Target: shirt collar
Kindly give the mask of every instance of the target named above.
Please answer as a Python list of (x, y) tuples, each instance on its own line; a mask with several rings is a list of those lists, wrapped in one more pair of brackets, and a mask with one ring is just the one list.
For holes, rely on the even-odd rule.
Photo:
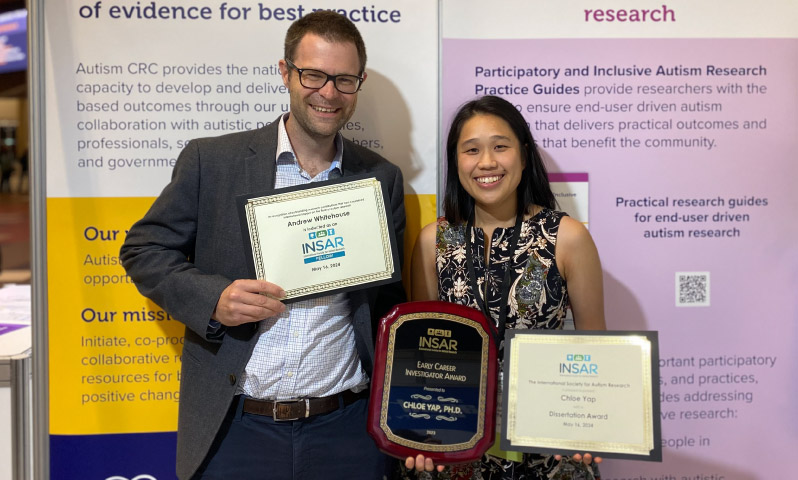
[[(280, 118), (278, 129), (278, 141), (276, 155), (276, 163), (294, 163), (300, 168), (288, 136), (285, 125), (285, 121), (291, 113), (287, 113)], [(339, 131), (335, 137), (336, 154), (328, 170), (331, 172), (337, 170), (340, 175), (342, 171), (343, 138)]]

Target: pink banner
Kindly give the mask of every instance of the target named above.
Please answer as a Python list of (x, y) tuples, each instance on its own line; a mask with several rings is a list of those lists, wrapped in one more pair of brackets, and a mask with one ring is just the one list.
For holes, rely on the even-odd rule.
[(796, 409), (790, 405), (798, 392), (791, 365), (795, 365), (798, 310), (798, 223), (792, 219), (798, 208), (798, 165), (794, 160), (798, 145), (798, 39), (649, 39), (471, 40), (445, 39), (443, 45), (443, 133), (458, 105), (476, 96), (494, 93), (510, 100), (524, 113), (552, 172), (588, 172), (590, 180), (590, 229), (600, 251), (604, 272), (607, 324), (613, 330), (658, 330), (660, 335), (661, 405), (664, 463), (609, 460), (603, 464), (604, 480), (717, 480), (788, 478), (785, 453), (798, 448)]

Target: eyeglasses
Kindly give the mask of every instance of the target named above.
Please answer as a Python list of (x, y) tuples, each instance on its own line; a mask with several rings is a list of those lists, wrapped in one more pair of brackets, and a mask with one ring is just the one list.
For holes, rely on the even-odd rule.
[(336, 88), (339, 92), (346, 94), (353, 94), (358, 91), (363, 81), (363, 77), (352, 75), (330, 75), (322, 71), (313, 69), (298, 68), (289, 59), (284, 59), (289, 68), (298, 71), (300, 84), (305, 88), (320, 89), (326, 85), (331, 80)]

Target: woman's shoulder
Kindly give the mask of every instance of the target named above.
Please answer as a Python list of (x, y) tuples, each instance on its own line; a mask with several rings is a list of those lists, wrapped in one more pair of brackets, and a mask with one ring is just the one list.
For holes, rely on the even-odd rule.
[(434, 242), (436, 237), (453, 228), (444, 215), (436, 219), (436, 221), (430, 223), (421, 228), (419, 235), (419, 241), (428, 241), (432, 240)]
[(426, 231), (435, 231), (442, 228), (448, 228), (449, 224), (445, 217), (441, 216), (434, 221), (427, 224), (421, 229), (422, 235)]
[(558, 245), (567, 244), (566, 249), (570, 246), (577, 246), (587, 241), (592, 242), (589, 232), (583, 223), (570, 216), (567, 212), (543, 207), (536, 211), (527, 221), (533, 224), (537, 224), (546, 231), (546, 234), (556, 238)]
[(441, 227), (441, 220), (445, 221), (445, 217), (440, 217), (435, 221), (428, 224), (423, 227), (419, 233), (417, 242), (424, 248), (430, 247), (434, 247), (436, 241), (437, 233)]
[(563, 212), (559, 212), (562, 214), (559, 219), (559, 223), (557, 236), (558, 240), (558, 247), (561, 249), (580, 248), (586, 245), (592, 245), (593, 241), (589, 232), (583, 223), (570, 216)]

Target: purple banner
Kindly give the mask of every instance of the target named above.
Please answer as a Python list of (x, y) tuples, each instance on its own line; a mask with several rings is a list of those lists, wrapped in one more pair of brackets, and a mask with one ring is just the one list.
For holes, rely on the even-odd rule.
[(607, 460), (602, 466), (603, 480), (720, 479), (784, 478), (785, 465), (761, 460), (798, 448), (795, 433), (798, 415), (790, 405), (798, 390), (790, 366), (795, 364), (798, 272), (798, 223), (791, 220), (798, 207), (798, 166), (793, 159), (798, 148), (798, 39), (623, 39), (479, 40), (445, 39), (443, 43), (443, 129), (461, 103), (482, 94), (497, 94), (510, 100), (525, 114), (551, 172), (588, 172), (590, 179), (590, 230), (598, 247), (604, 270), (605, 304), (608, 327), (614, 330), (658, 330), (660, 339), (661, 405), (664, 463)]

